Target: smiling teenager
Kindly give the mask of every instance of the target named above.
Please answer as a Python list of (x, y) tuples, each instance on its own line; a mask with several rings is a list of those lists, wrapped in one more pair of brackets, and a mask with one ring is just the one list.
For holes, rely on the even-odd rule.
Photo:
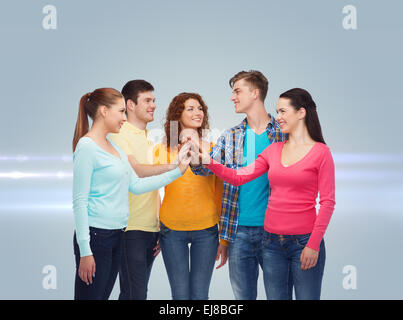
[[(126, 119), (125, 110), (125, 100), (120, 92), (111, 88), (102, 88), (86, 94), (80, 99), (79, 110), (73, 140), (73, 208), (75, 220), (75, 231), (73, 239), (76, 267), (75, 287), (74, 298), (78, 300), (86, 299), (97, 300), (104, 300), (108, 299), (113, 288), (120, 267), (122, 247), (121, 241), (122, 233), (126, 226), (129, 213), (128, 191), (137, 194), (148, 192), (159, 188), (177, 179), (184, 173), (191, 159), (186, 156), (188, 146), (184, 146), (183, 152), (180, 156), (181, 162), (178, 168), (157, 176), (146, 178), (139, 178), (130, 166), (127, 156), (119, 147), (107, 138), (108, 133), (118, 133)], [(88, 116), (94, 121), (89, 131)]]
[[(335, 175), (332, 155), (323, 138), (315, 103), (309, 93), (303, 89), (295, 88), (281, 94), (277, 104), (277, 119), (283, 132), (290, 134), (287, 141), (272, 144), (263, 151), (254, 162), (244, 168), (237, 170), (226, 167), (211, 158), (207, 152), (202, 153), (203, 163), (209, 163), (208, 168), (222, 179), (236, 186), (243, 185), (265, 173), (270, 181), (271, 193), (265, 215), (263, 246), (263, 263), (264, 281), (269, 299), (292, 299), (292, 291), (294, 287), (296, 299), (309, 300), (320, 299), (321, 287), (326, 255), (323, 237), (333, 212), (335, 204)], [(318, 194), (320, 195), (320, 208), (317, 216), (315, 207)]]
[[(122, 267), (119, 273), (120, 292), (119, 300), (143, 300), (147, 299), (148, 284), (154, 260), (160, 251), (159, 238), (159, 226), (158, 213), (160, 205), (159, 191), (157, 190), (139, 195), (129, 194), (129, 205), (130, 213), (126, 229), (123, 235)], [(110, 135), (109, 139), (116, 143), (126, 154), (131, 165), (138, 176), (143, 177), (151, 176), (166, 172), (177, 167), (177, 163), (154, 165), (153, 152), (154, 145), (149, 139), (147, 125), (154, 120), (154, 114), (156, 107), (154, 93), (154, 87), (147, 81), (138, 79), (127, 82), (122, 89), (122, 93), (125, 99), (127, 108), (127, 119), (119, 133)]]
[[(209, 288), (217, 252), (218, 242), (218, 223), (220, 212), (220, 204), (222, 193), (222, 181), (215, 176), (205, 177), (194, 175), (189, 168), (183, 176), (165, 187), (165, 193), (160, 212), (161, 229), (160, 233), (161, 241), (161, 249), (171, 289), (172, 299), (177, 300), (208, 300)], [(163, 163), (176, 157), (179, 146), (178, 142), (188, 139), (192, 140), (194, 144), (210, 150), (210, 144), (203, 140), (203, 131), (209, 127), (207, 106), (200, 95), (196, 93), (182, 93), (174, 97), (168, 108), (165, 125), (166, 143), (159, 145), (156, 149), (156, 156)]]
[[(262, 242), (265, 210), (267, 202), (270, 196), (270, 185), (266, 175), (242, 186), (236, 186), (224, 181), (220, 225), (220, 243), (217, 253), (217, 258), (221, 257), (221, 262), (217, 269), (224, 265), (228, 256), (230, 281), (234, 295), (237, 300), (255, 300), (257, 296), (257, 289), (259, 270), (263, 263), (262, 248)], [(279, 124), (275, 120), (266, 110), (264, 103), (268, 89), (268, 80), (260, 71), (241, 71), (231, 78), (229, 82), (230, 86), (233, 90), (231, 100), (234, 104), (235, 113), (246, 113), (246, 118), (238, 125), (225, 131), (220, 137), (210, 153), (212, 158), (230, 168), (237, 169), (252, 163), (267, 146), (275, 142), (282, 141), (287, 137), (280, 130)], [(212, 172), (202, 165), (191, 165), (192, 171), (198, 175), (212, 175)], [(269, 289), (265, 285), (266, 295)]]

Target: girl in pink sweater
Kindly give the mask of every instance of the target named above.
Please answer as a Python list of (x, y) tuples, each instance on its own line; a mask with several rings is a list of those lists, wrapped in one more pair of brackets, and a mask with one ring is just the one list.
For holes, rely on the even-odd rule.
[[(270, 182), (271, 190), (265, 216), (265, 236), (263, 242), (263, 264), (265, 285), (269, 288), (268, 299), (292, 299), (292, 291), (294, 287), (296, 299), (319, 299), (325, 260), (325, 247), (323, 237), (334, 209), (335, 201), (335, 189), (334, 164), (331, 153), (323, 139), (315, 103), (307, 90), (296, 88), (281, 94), (277, 104), (277, 119), (283, 132), (290, 134), (287, 141), (272, 144), (260, 154), (255, 162), (239, 170), (230, 169), (211, 159), (207, 153), (202, 154), (202, 160), (217, 176), (234, 185), (242, 185), (266, 173)], [(320, 208), (317, 215), (315, 206), (318, 192), (320, 196)]]

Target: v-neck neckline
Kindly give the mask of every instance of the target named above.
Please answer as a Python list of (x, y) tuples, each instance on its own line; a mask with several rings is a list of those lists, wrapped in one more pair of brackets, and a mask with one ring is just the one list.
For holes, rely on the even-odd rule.
[(105, 150), (100, 146), (91, 138), (88, 136), (84, 136), (84, 137), (89, 139), (101, 150), (105, 153), (109, 155), (118, 160), (122, 160), (121, 156), (118, 150), (116, 150), (116, 149), (113, 145), (111, 141), (107, 138), (105, 139), (109, 142), (110, 142), (115, 151), (119, 154), (119, 157), (118, 157), (115, 155)]
[(287, 141), (284, 141), (281, 147), (280, 154), (280, 164), (282, 168), (289, 168), (294, 166), (303, 161), (312, 151), (316, 146), (318, 143), (317, 141), (310, 149), (301, 159), (294, 163), (290, 165), (286, 166), (282, 163), (282, 156), (283, 148), (286, 142)]

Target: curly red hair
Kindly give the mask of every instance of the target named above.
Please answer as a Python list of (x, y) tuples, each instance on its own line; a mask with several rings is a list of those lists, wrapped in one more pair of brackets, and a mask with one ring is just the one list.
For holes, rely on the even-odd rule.
[[(168, 108), (166, 115), (166, 120), (164, 125), (165, 135), (165, 141), (166, 145), (171, 147), (175, 147), (178, 143), (177, 139), (173, 139), (171, 142), (171, 121), (175, 121), (179, 122), (183, 111), (185, 107), (185, 102), (189, 99), (194, 99), (198, 101), (202, 107), (204, 115), (202, 124), (197, 130), (199, 137), (202, 137), (202, 130), (209, 129), (208, 108), (200, 95), (196, 93), (188, 93), (184, 92), (179, 94), (173, 98)], [(180, 124), (178, 127), (178, 133), (176, 138), (180, 137), (181, 132), (182, 130)]]

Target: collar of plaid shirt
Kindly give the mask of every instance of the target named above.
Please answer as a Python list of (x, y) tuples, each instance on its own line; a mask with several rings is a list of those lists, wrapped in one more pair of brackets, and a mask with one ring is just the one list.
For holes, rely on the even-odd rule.
[[(234, 186), (224, 181), (223, 186), (223, 193), (220, 223), (220, 239), (231, 242), (234, 240), (238, 224), (239, 210), (238, 200), (239, 192), (239, 187)], [(241, 167), (243, 154), (243, 146), (247, 122), (247, 117), (240, 124), (226, 131), (225, 138), (221, 140), (224, 145), (218, 146), (220, 150), (224, 152), (225, 165), (230, 168), (237, 169)], [(268, 113), (270, 120), (266, 128), (266, 132), (271, 143), (283, 141), (287, 139), (287, 135), (281, 132), (278, 122)], [(211, 156), (215, 159), (214, 155)]]

